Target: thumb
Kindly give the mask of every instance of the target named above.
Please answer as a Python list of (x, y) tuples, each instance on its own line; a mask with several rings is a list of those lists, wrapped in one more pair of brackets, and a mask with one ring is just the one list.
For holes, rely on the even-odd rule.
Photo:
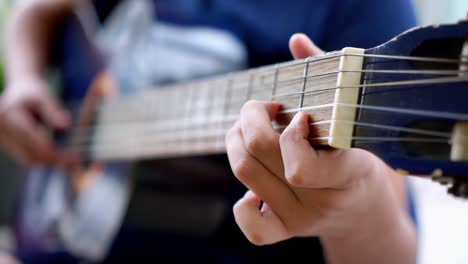
[(295, 33), (290, 39), (289, 43), (289, 47), (293, 56), (295, 59), (299, 59), (324, 54), (324, 51), (317, 47), (312, 41), (311, 39), (304, 34), (300, 33)]

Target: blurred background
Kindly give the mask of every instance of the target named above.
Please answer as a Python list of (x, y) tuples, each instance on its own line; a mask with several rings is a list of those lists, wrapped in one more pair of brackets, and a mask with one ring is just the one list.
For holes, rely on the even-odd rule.
[[(465, 247), (468, 243), (468, 201), (457, 199), (447, 195), (444, 187), (427, 180), (411, 178), (411, 186), (414, 191), (419, 216), (420, 244), (420, 254), (419, 263), (468, 263), (468, 252)], [(0, 152), (0, 249), (11, 249), (14, 240), (8, 227), (14, 210), (15, 196), (21, 185), (21, 176), (14, 162)], [(468, 5), (468, 0), (413, 0), (418, 16), (420, 25), (454, 22), (467, 17)], [(3, 88), (3, 35), (4, 27), (13, 6), (17, 0), (0, 0), (0, 92)]]

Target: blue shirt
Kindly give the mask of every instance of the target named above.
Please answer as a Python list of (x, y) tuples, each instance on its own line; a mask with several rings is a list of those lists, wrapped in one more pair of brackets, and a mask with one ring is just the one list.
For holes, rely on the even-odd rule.
[[(225, 30), (235, 35), (247, 47), (248, 59), (248, 66), (253, 67), (292, 59), (288, 47), (288, 40), (293, 33), (302, 32), (308, 35), (322, 50), (331, 51), (346, 47), (371, 48), (387, 41), (416, 24), (413, 8), (410, 0), (384, 0), (380, 1), (368, 0), (290, 0), (286, 2), (281, 0), (154, 0), (158, 20), (187, 27), (206, 26)], [(88, 62), (97, 59), (75, 52), (83, 48), (72, 31), (66, 30), (65, 48), (62, 52), (68, 60), (63, 63), (62, 71), (66, 84), (72, 84), (64, 92), (65, 98), (73, 100), (84, 96), (87, 85), (97, 68), (86, 67), (88, 71), (83, 71), (81, 75), (77, 77), (77, 65), (99, 64)], [(99, 18), (103, 21), (118, 1), (112, 0), (94, 0)]]

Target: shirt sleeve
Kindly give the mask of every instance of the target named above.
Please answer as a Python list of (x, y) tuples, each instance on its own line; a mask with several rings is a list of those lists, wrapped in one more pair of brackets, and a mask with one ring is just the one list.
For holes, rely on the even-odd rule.
[(330, 6), (330, 11), (324, 24), (326, 28), (322, 30), (323, 34), (321, 44), (323, 49), (330, 51), (340, 49), (344, 47), (370, 48), (381, 44), (387, 41), (406, 30), (416, 25), (416, 19), (411, 1), (407, 0), (333, 0)]

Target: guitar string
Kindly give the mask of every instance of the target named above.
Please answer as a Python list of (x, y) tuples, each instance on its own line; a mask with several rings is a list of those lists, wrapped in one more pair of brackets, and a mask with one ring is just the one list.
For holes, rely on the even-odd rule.
[[(349, 89), (367, 87), (374, 87), (401, 86), (431, 84), (455, 83), (468, 81), (468, 77), (457, 76), (457, 77), (429, 78), (422, 79), (409, 81), (389, 82), (376, 83), (372, 84), (364, 84), (352, 86), (340, 86), (342, 87), (332, 86), (315, 90), (311, 90), (291, 93), (287, 93), (275, 95), (271, 96), (270, 100), (271, 99), (286, 97), (305, 95), (314, 94), (318, 94), (326, 92), (330, 92), (339, 89)], [(104, 106), (110, 107), (113, 105), (120, 104), (119, 99), (114, 101), (110, 101), (104, 102), (100, 106), (94, 107), (92, 113), (100, 112)], [(207, 107), (213, 107), (219, 106), (224, 107), (227, 102), (223, 102), (223, 103), (219, 105), (213, 104), (209, 106), (200, 107), (192, 108), (194, 111), (198, 110), (202, 110)], [(247, 100), (241, 100), (237, 101), (229, 102), (227, 103), (236, 104), (245, 103)], [(282, 86), (281, 89), (287, 89), (293, 86)], [(307, 76), (308, 79), (319, 76), (317, 75), (313, 76)], [(331, 73), (325, 73), (328, 74), (338, 74), (335, 72)], [(330, 83), (335, 82), (335, 80), (331, 80)], [(303, 77), (299, 80), (307, 79)], [(363, 71), (353, 71), (356, 72), (365, 72)], [(252, 93), (252, 95), (259, 94), (257, 93)], [(153, 94), (157, 96), (157, 93)], [(261, 99), (267, 99), (266, 97)], [(156, 92), (157, 90), (153, 90)]]
[[(104, 127), (107, 129), (121, 131), (127, 128), (143, 127), (152, 133), (165, 132), (173, 133), (178, 130), (180, 131), (190, 129), (204, 128), (208, 126), (217, 126), (225, 124), (233, 124), (241, 116), (237, 115), (233, 115), (225, 117), (220, 116), (216, 118), (212, 118), (209, 120), (200, 120), (176, 119), (164, 122), (159, 122), (155, 124), (150, 124), (142, 122), (130, 122), (118, 124), (114, 124)], [(332, 122), (353, 125), (362, 126), (393, 130), (403, 132), (414, 133), (442, 137), (450, 137), (450, 133), (439, 131), (424, 129), (416, 129), (394, 126), (352, 121), (342, 120), (337, 120), (329, 119), (331, 120), (319, 121), (310, 123), (309, 125), (320, 125), (331, 124)], [(274, 129), (283, 129), (287, 127), (286, 125), (277, 125)], [(83, 139), (84, 142), (87, 139)]]
[[(183, 138), (169, 138), (161, 140), (161, 138), (146, 138), (130, 141), (117, 141), (112, 144), (103, 144), (93, 145), (91, 149), (76, 148), (72, 149), (72, 153), (81, 154), (90, 154), (94, 156), (110, 156), (121, 155), (123, 154), (115, 151), (120, 150), (124, 147), (126, 152), (132, 156), (138, 155), (142, 155), (145, 148), (155, 154), (159, 152), (165, 154), (171, 151), (166, 147), (173, 147), (172, 151), (178, 152), (182, 149), (192, 149), (209, 152), (211, 151), (207, 147), (213, 150), (220, 149), (224, 149), (224, 140), (225, 132), (222, 131), (217, 133), (213, 132), (207, 134), (194, 136)], [(361, 143), (373, 143), (396, 142), (415, 143), (438, 144), (452, 144), (452, 139), (417, 137), (385, 137), (355, 136), (331, 136), (327, 137), (310, 137), (308, 140), (315, 143), (328, 141), (329, 139), (336, 138), (351, 140)]]
[[(230, 76), (234, 76), (244, 74), (249, 75), (249, 74), (261, 72), (261, 70), (285, 69), (306, 63), (312, 66), (313, 63), (335, 59), (344, 56), (351, 56), (371, 58), (379, 58), (389, 60), (412, 61), (416, 61), (440, 63), (458, 64), (462, 63), (463, 58), (468, 57), (468, 56), (460, 56), (460, 60), (445, 58), (424, 57), (404, 56), (399, 56), (376, 54), (344, 54), (340, 52), (331, 52), (319, 57), (311, 57), (294, 61), (279, 63), (272, 65), (265, 66), (234, 73), (227, 74), (223, 76), (214, 77), (188, 81), (184, 81), (177, 84), (168, 85), (159, 87), (159, 89), (151, 89), (154, 91), (159, 91), (163, 89), (191, 84), (196, 87), (196, 83), (201, 83), (214, 80), (218, 78), (226, 78)], [(81, 104), (81, 101), (77, 102), (69, 102), (72, 106)], [(301, 80), (314, 76), (305, 76), (297, 80)], [(365, 64), (369, 64), (369, 62), (365, 62)], [(149, 89), (144, 92), (150, 91)], [(444, 74), (444, 71), (440, 72)]]
[[(325, 104), (312, 106), (308, 106), (301, 108), (294, 108), (285, 110), (281, 113), (293, 113), (301, 110), (305, 111), (335, 106), (331, 103), (329, 104)], [(424, 115), (421, 113), (426, 113), (426, 116), (438, 117), (443, 118), (440, 114), (444, 114), (436, 112), (425, 110), (418, 110), (406, 109), (410, 111), (418, 111), (419, 115)], [(454, 116), (455, 113), (451, 113), (449, 119), (454, 119), (458, 118), (462, 120), (466, 120), (466, 115), (460, 114)], [(376, 106), (354, 105), (349, 105), (352, 107), (368, 109), (370, 108), (377, 109), (383, 109)], [(190, 111), (193, 113), (197, 113), (201, 110), (208, 108), (206, 107), (191, 107)], [(106, 122), (105, 125), (110, 125), (114, 123), (126, 123), (129, 121), (117, 121), (113, 120), (112, 122)], [(93, 126), (77, 125), (71, 128), (74, 129), (78, 129), (82, 126), (92, 130)], [(407, 85), (407, 81), (400, 84), (394, 82), (390, 85), (395, 86)], [(144, 118), (138, 121), (144, 123), (148, 122), (150, 118)], [(358, 88), (366, 86), (364, 85), (358, 85), (354, 86), (349, 86), (349, 88)], [(449, 80), (445, 79), (443, 80), (437, 80), (437, 83), (444, 83)], [(160, 119), (159, 122), (163, 122), (167, 121), (170, 122), (170, 120), (164, 119)], [(449, 81), (460, 81), (460, 79), (458, 78)], [(298, 93), (299, 94), (307, 94), (307, 91)], [(379, 84), (375, 87), (385, 87)], [(211, 109), (217, 105), (210, 105)], [(103, 124), (93, 125), (96, 126), (103, 126)], [(420, 83), (410, 82), (414, 85)], [(224, 106), (227, 104), (221, 104), (218, 106)], [(282, 95), (277, 97), (283, 97), (287, 95)], [(267, 100), (269, 98), (263, 98), (263, 100)], [(425, 81), (422, 83), (427, 84), (427, 82)], [(342, 104), (341, 104), (341, 106), (347, 106)], [(345, 86), (340, 88), (346, 88)], [(333, 89), (339, 89), (338, 87)], [(393, 111), (397, 111), (395, 108)], [(405, 109), (401, 110), (404, 111)]]
[[(137, 131), (141, 133), (132, 134), (133, 138), (138, 138), (136, 142), (145, 142), (149, 141), (155, 143), (165, 144), (171, 141), (181, 142), (182, 141), (201, 140), (213, 137), (223, 137), (228, 130), (224, 128), (213, 128), (221, 131), (211, 132), (195, 135), (197, 133), (191, 133), (188, 137), (184, 131), (178, 131), (185, 136), (178, 137), (176, 132), (169, 130), (166, 134), (154, 134), (154, 130), (146, 128)], [(332, 122), (349, 124), (377, 129), (391, 130), (410, 133), (442, 138), (444, 139), (424, 138), (420, 138), (416, 141), (422, 142), (424, 141), (431, 142), (440, 142), (438, 141), (448, 142), (451, 137), (450, 133), (438, 131), (422, 129), (415, 129), (403, 127), (382, 125), (369, 123), (339, 120), (327, 120), (323, 121), (313, 122), (308, 125), (317, 126), (327, 124), (331, 124)], [(95, 148), (98, 148), (109, 145), (113, 145), (123, 139), (115, 138), (106, 138), (104, 139), (100, 138), (98, 143), (81, 144), (69, 146), (73, 149), (85, 148), (91, 146)], [(285, 128), (285, 126), (275, 126), (274, 130), (281, 130)], [(353, 137), (353, 139), (363, 140), (367, 137)], [(322, 137), (320, 138), (311, 138), (311, 140), (324, 139), (328, 137)], [(381, 137), (382, 140), (388, 141), (386, 137)], [(375, 141), (375, 138), (370, 137), (369, 140)], [(340, 138), (340, 136), (332, 136), (335, 138)], [(408, 139), (403, 139), (400, 141), (408, 141)], [(128, 139), (128, 135), (123, 138)], [(161, 137), (165, 135), (167, 138)], [(151, 133), (151, 136), (146, 135)], [(390, 141), (395, 141), (393, 138)], [(409, 140), (412, 141), (413, 137)]]
[[(191, 152), (198, 155), (207, 154), (225, 153), (225, 146), (223, 145), (213, 146), (213, 144), (209, 142), (204, 142), (198, 141), (190, 144), (192, 145), (181, 145), (180, 142), (173, 142), (177, 146), (170, 146), (172, 149), (158, 148), (160, 149), (153, 148), (158, 146), (162, 147), (166, 147), (172, 143), (170, 142), (165, 142), (164, 144), (154, 145), (143, 144), (140, 146), (135, 145), (125, 146), (127, 151), (123, 153), (114, 152), (116, 151), (115, 145), (111, 148), (107, 147), (107, 151), (104, 147), (90, 154), (92, 159), (99, 160), (113, 160), (121, 158), (126, 160), (131, 159), (135, 159), (150, 156), (155, 158), (161, 155), (165, 157), (178, 156), (186, 156)], [(359, 140), (360, 144), (371, 143), (399, 142), (414, 143), (437, 144), (449, 144), (449, 142), (445, 140), (429, 140), (425, 138), (407, 138), (403, 139), (399, 138), (363, 138), (349, 137), (348, 140)], [(85, 152), (78, 152), (75, 154), (88, 154)], [(314, 141), (314, 139), (310, 139), (310, 141)], [(101, 152), (107, 152), (104, 154)]]
[[(336, 104), (332, 103), (330, 104), (325, 104), (313, 106), (309, 106), (300, 108), (288, 109), (281, 112), (283, 114), (291, 113), (295, 113), (299, 111), (308, 111), (336, 106), (359, 108), (369, 110), (390, 112), (404, 114), (408, 114), (428, 117), (461, 120), (465, 121), (468, 120), (468, 115), (464, 114), (456, 113), (450, 113), (430, 111), (426, 110), (408, 109), (387, 107), (371, 106), (367, 105), (347, 104), (340, 103)], [(144, 120), (140, 121), (145, 123), (149, 120)], [(107, 127), (111, 124), (106, 123)], [(97, 126), (103, 127), (102, 124)], [(92, 127), (88, 127), (89, 130)], [(178, 121), (183, 121), (182, 119)]]
[[(443, 74), (454, 74), (454, 72), (450, 73), (445, 71), (443, 72), (434, 72), (426, 71), (424, 72), (419, 72), (422, 74), (436, 74), (436, 73), (440, 75)], [(394, 73), (401, 74), (401, 70), (400, 72), (392, 72), (388, 71), (384, 72), (385, 71), (380, 71), (380, 73)], [(406, 72), (409, 74), (415, 74), (415, 71), (410, 71), (412, 72)], [(455, 63), (455, 61), (453, 60), (449, 61)], [(309, 78), (312, 76), (308, 76), (305, 78)], [(444, 60), (444, 62), (449, 62), (446, 60)], [(415, 58), (411, 58), (409, 59), (414, 59)], [(415, 83), (411, 83), (409, 84), (413, 84)], [(409, 58), (406, 58), (404, 59), (408, 59)], [(364, 72), (363, 70), (362, 72)], [(458, 64), (458, 61), (457, 62)], [(376, 72), (377, 74), (377, 71)]]

